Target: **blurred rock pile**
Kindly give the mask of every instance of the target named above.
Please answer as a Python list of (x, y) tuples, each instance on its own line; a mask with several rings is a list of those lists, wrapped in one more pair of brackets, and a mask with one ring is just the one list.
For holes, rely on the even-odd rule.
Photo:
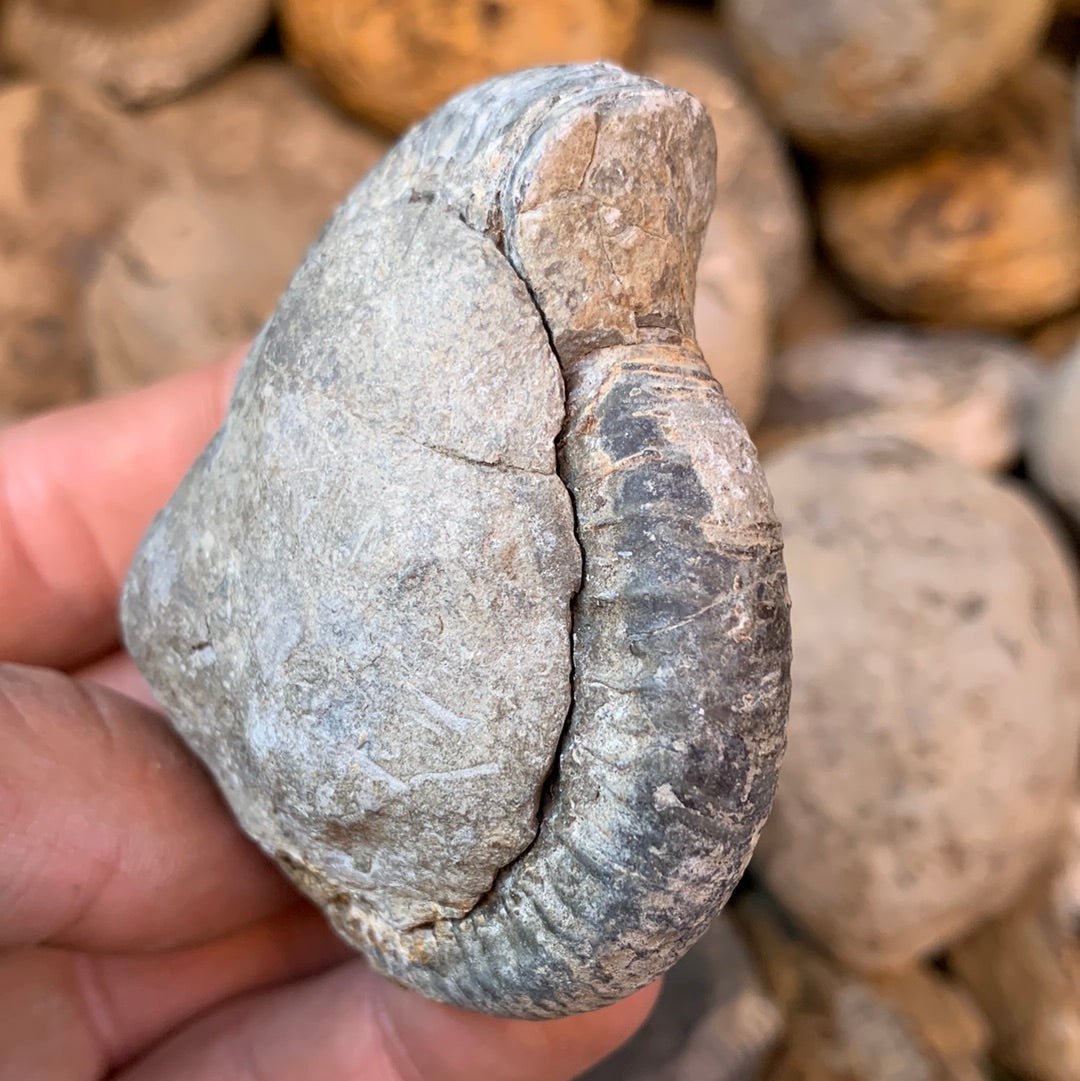
[(633, 1043), (589, 1076), (607, 1081), (1076, 1081), (1080, 1076), (1080, 610), (1076, 593), (1080, 520), (1080, 142), (1076, 97), (1080, 4), (1068, 0), (719, 0), (716, 9), (620, 0), (563, 2), (384, 0), (261, 0), (0, 0), (0, 421), (153, 379), (219, 357), (254, 334), (324, 219), (402, 129), (463, 86), (501, 70), (560, 60), (611, 58), (699, 96), (718, 131), (717, 200), (700, 263), (696, 321), (705, 358), (756, 437), (785, 527), (795, 647), (789, 750), (776, 806), (737, 900), (669, 979), (657, 1013)]

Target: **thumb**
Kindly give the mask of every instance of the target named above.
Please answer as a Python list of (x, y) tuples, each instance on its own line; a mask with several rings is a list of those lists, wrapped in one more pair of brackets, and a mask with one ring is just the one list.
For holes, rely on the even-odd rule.
[(303, 982), (237, 999), (187, 1026), (130, 1069), (117, 1075), (116, 1081), (192, 1081), (208, 1077), (228, 1077), (234, 1081), (306, 1081), (313, 1076), (330, 1081), (465, 1081), (569, 1081), (621, 1044), (643, 1022), (656, 999), (657, 984), (605, 1009), (569, 1018), (538, 1022), (490, 1018), (427, 1000), (385, 981), (358, 959)]

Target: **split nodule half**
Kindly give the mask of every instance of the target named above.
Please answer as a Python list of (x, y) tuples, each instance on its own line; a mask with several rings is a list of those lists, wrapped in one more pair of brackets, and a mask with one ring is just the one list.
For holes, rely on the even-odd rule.
[(694, 270), (713, 195), (715, 137), (704, 109), (688, 95), (603, 64), (534, 69), (495, 79), (458, 96), (406, 135), (338, 210), (305, 260), (243, 365), (225, 423), (145, 537), (126, 583), (122, 615), (127, 645), (186, 741), (208, 766), (244, 828), (382, 973), (427, 995), (495, 1015), (548, 1018), (611, 1004), (661, 975), (702, 934), (741, 876), (771, 804), (783, 748), (789, 689), (790, 631), (780, 532), (752, 444), (693, 343)]

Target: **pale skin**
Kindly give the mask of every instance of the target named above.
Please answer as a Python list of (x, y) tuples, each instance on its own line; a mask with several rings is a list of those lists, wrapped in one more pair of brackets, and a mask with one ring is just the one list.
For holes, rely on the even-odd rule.
[(344, 945), (237, 829), (208, 778), (173, 735), (119, 642), (116, 612), (120, 585), (142, 532), (221, 421), (239, 359), (234, 358), (125, 396), (69, 409), (0, 430), (0, 1081), (47, 1077), (54, 1081), (183, 1081), (218, 1077), (226, 1081), (555, 1081), (574, 1077), (628, 1038), (655, 1002), (655, 986), (596, 1013), (549, 1022), (502, 1021), (429, 1002), (378, 977)]

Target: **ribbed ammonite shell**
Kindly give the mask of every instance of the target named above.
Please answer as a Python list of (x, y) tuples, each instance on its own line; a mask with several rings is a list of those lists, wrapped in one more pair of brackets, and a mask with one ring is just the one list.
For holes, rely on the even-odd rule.
[(695, 262), (712, 197), (714, 136), (704, 110), (689, 96), (605, 65), (533, 69), (468, 90), (409, 133), (334, 215), (243, 364), (226, 422), (148, 533), (131, 570), (122, 607), (127, 644), (187, 742), (207, 764), (245, 828), (381, 972), (427, 995), (498, 1015), (548, 1017), (594, 1008), (629, 994), (666, 970), (704, 931), (742, 873), (774, 795), (789, 694), (789, 619), (779, 530), (752, 445), (691, 339)]

